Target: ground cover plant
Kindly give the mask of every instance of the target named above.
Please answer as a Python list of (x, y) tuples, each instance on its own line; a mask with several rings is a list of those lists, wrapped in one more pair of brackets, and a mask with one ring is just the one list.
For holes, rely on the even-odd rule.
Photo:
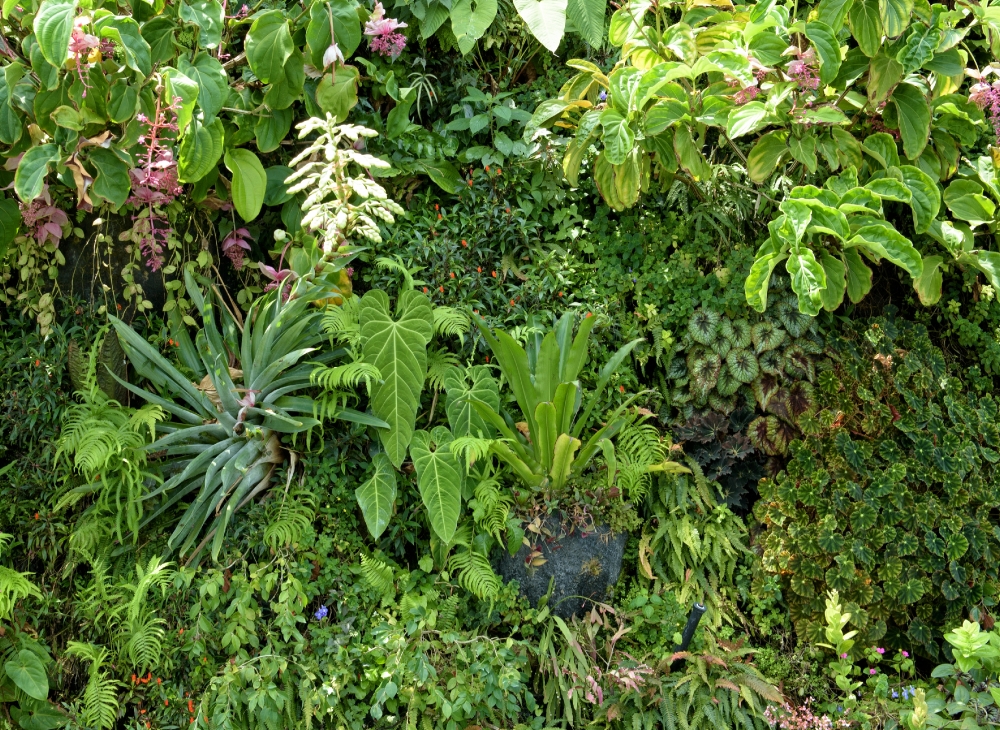
[(1000, 249), (995, 241), (1000, 190), (1000, 17), (989, 3), (916, 0), (628, 0), (420, 0), (233, 3), (222, 0), (9, 0), (0, 7), (0, 583), (0, 726), (27, 730), (153, 728), (680, 729), (968, 728), (1000, 723), (997, 633), (1000, 435), (994, 380), (1000, 373)]

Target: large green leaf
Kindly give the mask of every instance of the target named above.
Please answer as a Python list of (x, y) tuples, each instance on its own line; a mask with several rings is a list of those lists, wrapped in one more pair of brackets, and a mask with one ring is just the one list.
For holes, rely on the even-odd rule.
[(762, 136), (750, 152), (748, 156), (748, 171), (752, 180), (757, 183), (764, 183), (775, 170), (781, 158), (788, 153), (787, 138), (787, 132), (779, 131), (773, 131)]
[(879, 0), (878, 4), (883, 31), (890, 38), (898, 38), (910, 24), (915, 5), (914, 0)]
[(826, 278), (826, 287), (821, 291), (822, 306), (828, 311), (835, 311), (842, 303), (846, 287), (846, 266), (842, 260), (831, 255), (827, 252), (823, 252), (820, 259)]
[(166, 81), (166, 93), (173, 99), (181, 99), (180, 106), (176, 113), (176, 122), (180, 135), (184, 135), (193, 117), (195, 107), (200, 91), (197, 81), (189, 77), (178, 69), (169, 67), (163, 70)]
[(996, 207), (992, 200), (982, 194), (984, 190), (982, 186), (971, 180), (958, 179), (951, 182), (944, 192), (944, 202), (955, 217), (975, 224), (979, 224), (993, 221)]
[(896, 60), (902, 65), (904, 74), (912, 73), (934, 58), (935, 51), (941, 39), (941, 30), (937, 27), (918, 23), (913, 28), (907, 39), (906, 46), (897, 53)]
[(827, 285), (826, 276), (823, 266), (817, 261), (812, 250), (805, 246), (799, 246), (790, 251), (786, 264), (786, 268), (791, 278), (792, 289), (797, 293), (800, 313), (816, 316), (823, 305), (822, 294)]
[(281, 142), (289, 132), (293, 119), (293, 114), (290, 109), (272, 110), (270, 114), (259, 118), (254, 129), (258, 150), (262, 153), (271, 152), (279, 148)]
[(788, 254), (775, 248), (773, 242), (769, 240), (759, 250), (744, 285), (745, 289), (745, 296), (749, 305), (759, 312), (766, 311), (769, 281), (776, 266), (786, 259)]
[(872, 288), (872, 272), (855, 248), (846, 248), (843, 253), (846, 266), (847, 292), (848, 296), (853, 303), (859, 303)]
[(606, 109), (601, 116), (601, 122), (603, 129), (603, 140), (605, 147), (605, 156), (610, 164), (617, 165), (624, 163), (628, 155), (632, 150), (635, 138), (627, 120), (620, 112), (614, 109)]
[(820, 60), (820, 82), (824, 86), (832, 82), (838, 75), (842, 61), (841, 57), (840, 44), (833, 29), (825, 23), (820, 21), (806, 23), (805, 30), (805, 35), (812, 43)]
[(690, 128), (686, 125), (680, 125), (674, 133), (674, 150), (682, 168), (696, 181), (708, 180), (711, 176), (712, 169), (699, 148), (692, 135)]
[(218, 0), (199, 0), (189, 3), (181, 1), (179, 12), (179, 17), (183, 20), (194, 25), (198, 30), (198, 43), (205, 48), (216, 48), (221, 42), (225, 18), (224, 8)]
[(215, 168), (222, 156), (224, 147), (224, 128), (221, 119), (216, 118), (209, 125), (203, 125), (195, 119), (180, 145), (178, 160), (178, 180), (184, 183), (200, 181)]
[(727, 121), (727, 134), (732, 139), (754, 132), (763, 127), (768, 116), (767, 107), (761, 102), (751, 101), (733, 110), (730, 114)]
[(270, 10), (257, 17), (247, 34), (245, 46), (248, 61), (252, 71), (262, 83), (279, 83), (284, 77), (284, 64), (293, 51), (294, 46), (287, 22), (281, 10)]
[(880, 52), (872, 58), (870, 63), (867, 89), (869, 101), (873, 106), (878, 107), (882, 105), (899, 82), (903, 76), (902, 66), (893, 58)]
[(45, 700), (48, 695), (48, 681), (44, 665), (39, 657), (33, 652), (27, 649), (22, 649), (11, 659), (4, 664), (4, 668), (11, 681), (28, 696), (38, 700)]
[(897, 231), (890, 225), (869, 225), (861, 227), (849, 243), (866, 249), (906, 270), (914, 278), (920, 277), (923, 269), (922, 258), (910, 241)]
[(571, 19), (576, 29), (589, 45), (598, 49), (603, 43), (607, 4), (606, 0), (568, 0), (566, 12), (567, 18)]
[(21, 221), (21, 216), (20, 209), (16, 202), (9, 198), (0, 198), (0, 259), (4, 258), (9, 246), (13, 241), (20, 227)]
[(519, 14), (531, 32), (540, 43), (552, 53), (557, 51), (565, 30), (567, 0), (514, 0), (514, 4)]
[(17, 195), (25, 203), (30, 203), (41, 194), (46, 176), (51, 166), (59, 161), (61, 157), (58, 146), (50, 143), (31, 148), (25, 153), (15, 171), (14, 188)]
[(478, 412), (472, 404), (470, 398), (483, 403), (499, 413), (500, 403), (498, 384), (486, 366), (474, 366), (464, 370), (457, 367), (452, 367), (444, 377), (446, 392), (446, 411), (452, 432), (456, 437), (471, 436), (490, 438), (493, 434), (493, 429)]
[(250, 221), (256, 218), (260, 211), (263, 204), (267, 183), (266, 173), (258, 157), (248, 149), (234, 149), (225, 154), (225, 164), (232, 174), (232, 195), (233, 203), (237, 211), (245, 221)]
[(468, 54), (475, 46), (476, 42), (484, 35), (492, 23), (497, 14), (497, 0), (456, 0), (451, 9), (451, 23), (453, 32), (458, 42), (459, 48), (464, 55)]
[(421, 429), (413, 433), (410, 452), (417, 474), (419, 490), (433, 531), (447, 545), (454, 536), (461, 507), (462, 475), (458, 459), (448, 446), (452, 439), (450, 433), (444, 427), (436, 427), (431, 434)]
[(316, 100), (321, 110), (330, 114), (339, 122), (343, 122), (352, 108), (359, 102), (357, 92), (360, 75), (357, 68), (348, 64), (337, 69), (336, 74), (325, 74), (318, 84), (316, 91)]
[(909, 189), (912, 195), (910, 203), (913, 212), (915, 232), (922, 233), (927, 231), (939, 212), (941, 203), (941, 195), (936, 183), (930, 176), (915, 166), (904, 165), (897, 168), (902, 172), (904, 182)]
[(333, 41), (331, 34), (331, 26), (336, 34), (336, 43), (345, 59), (350, 58), (358, 47), (362, 39), (362, 32), (356, 4), (351, 0), (332, 0), (312, 3), (309, 22), (306, 31), (306, 39), (311, 65), (318, 69), (323, 69), (323, 56)]
[(228, 78), (220, 62), (212, 56), (206, 53), (199, 53), (193, 63), (189, 62), (185, 56), (178, 58), (178, 69), (186, 76), (196, 82), (199, 88), (197, 103), (203, 112), (205, 121), (210, 120), (218, 114), (224, 105), (229, 93)]
[(44, 57), (50, 64), (58, 69), (63, 67), (67, 59), (69, 42), (71, 38), (77, 5), (76, 0), (44, 0), (34, 18), (33, 27), (38, 44)]
[(127, 199), (131, 189), (131, 182), (128, 165), (111, 149), (99, 147), (95, 147), (90, 151), (89, 159), (98, 172), (93, 184), (92, 192), (108, 201), (116, 209), (121, 207)]
[(903, 144), (904, 154), (911, 160), (916, 160), (927, 144), (930, 133), (931, 113), (930, 107), (922, 90), (916, 86), (903, 81), (893, 91), (891, 99), (897, 107), (899, 128)]
[(362, 348), (364, 360), (377, 368), (382, 376), (381, 382), (373, 386), (371, 396), (371, 407), (374, 414), (389, 424), (389, 428), (380, 431), (379, 436), (392, 463), (398, 468), (402, 463), (412, 436), (427, 366), (426, 348), (433, 334), (433, 316), (430, 301), (422, 294), (412, 291), (405, 291), (400, 294), (396, 320), (391, 315), (388, 296), (383, 292), (373, 289), (362, 297), (360, 305)]
[(377, 539), (389, 524), (397, 491), (396, 472), (391, 462), (384, 452), (378, 452), (371, 461), (376, 470), (373, 476), (356, 489), (356, 497), (366, 524), (372, 537)]
[(149, 76), (152, 70), (151, 50), (149, 45), (141, 34), (138, 23), (132, 18), (128, 16), (115, 16), (107, 15), (94, 24), (100, 36), (104, 38), (110, 38), (117, 42), (122, 49), (126, 65), (144, 77)]
[(923, 258), (923, 270), (921, 276), (914, 280), (914, 288), (922, 304), (926, 306), (930, 306), (937, 303), (940, 299), (942, 291), (942, 274), (940, 268), (943, 258), (939, 256), (932, 256)]
[(869, 57), (875, 56), (880, 48), (883, 35), (878, 0), (855, 0), (849, 12), (849, 20), (852, 33), (863, 53)]
[[(4, 74), (0, 74), (0, 142), (7, 144), (14, 144), (19, 140), (23, 132), (23, 128), (19, 115), (11, 104), (11, 89)], [(31, 48), (37, 53), (37, 44)], [(15, 67), (12, 63), (8, 68)], [(42, 63), (46, 63), (43, 58)]]

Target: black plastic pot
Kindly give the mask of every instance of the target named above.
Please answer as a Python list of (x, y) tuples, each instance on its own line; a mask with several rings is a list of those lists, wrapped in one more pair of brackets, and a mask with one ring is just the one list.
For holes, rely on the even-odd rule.
[(618, 579), (628, 535), (624, 533), (613, 535), (608, 527), (600, 527), (596, 532), (584, 533), (577, 531), (570, 535), (559, 538), (539, 539), (535, 547), (546, 562), (537, 566), (530, 565), (531, 548), (523, 545), (513, 557), (505, 549), (495, 563), (496, 571), (507, 581), (518, 580), (522, 594), (534, 605), (548, 592), (550, 581), (554, 577), (554, 591), (547, 604), (553, 613), (565, 619), (581, 614), (592, 606), (593, 601), (601, 601), (607, 596), (608, 590)]

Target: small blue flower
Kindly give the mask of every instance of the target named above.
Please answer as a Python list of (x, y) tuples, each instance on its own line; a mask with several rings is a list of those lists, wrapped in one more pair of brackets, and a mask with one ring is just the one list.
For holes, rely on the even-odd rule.
[(329, 613), (328, 609), (325, 605), (321, 605), (314, 615), (317, 620), (323, 620)]
[(599, 94), (599, 101), (603, 102), (606, 101), (607, 97), (607, 93), (606, 92), (602, 90)]
[(895, 690), (893, 690), (891, 694), (891, 696), (893, 699), (897, 699), (899, 697), (899, 693)]
[(837, 711), (838, 713), (842, 713), (843, 711), (843, 706), (839, 705), (837, 707)]
[(902, 699), (907, 700), (908, 698), (908, 689), (904, 688), (902, 691)]

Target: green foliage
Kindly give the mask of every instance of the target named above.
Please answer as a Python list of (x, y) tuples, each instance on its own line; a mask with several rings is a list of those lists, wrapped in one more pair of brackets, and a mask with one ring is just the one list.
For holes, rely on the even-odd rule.
[(940, 350), (932, 345), (924, 328), (899, 320), (881, 318), (868, 325), (850, 325), (835, 342), (836, 361), (818, 374), (818, 412), (798, 421), (806, 437), (790, 448), (792, 458), (784, 472), (761, 483), (761, 500), (754, 512), (767, 529), (762, 539), (764, 569), (781, 575), (792, 618), (801, 636), (818, 635), (823, 591), (838, 589), (862, 641), (908, 641), (934, 656), (938, 651), (940, 627), (969, 611), (987, 610), (995, 603), (997, 538), (991, 525), (983, 519), (983, 505), (993, 503), (991, 467), (997, 460), (997, 407), (989, 395), (978, 398), (967, 391), (963, 380), (950, 372)]

